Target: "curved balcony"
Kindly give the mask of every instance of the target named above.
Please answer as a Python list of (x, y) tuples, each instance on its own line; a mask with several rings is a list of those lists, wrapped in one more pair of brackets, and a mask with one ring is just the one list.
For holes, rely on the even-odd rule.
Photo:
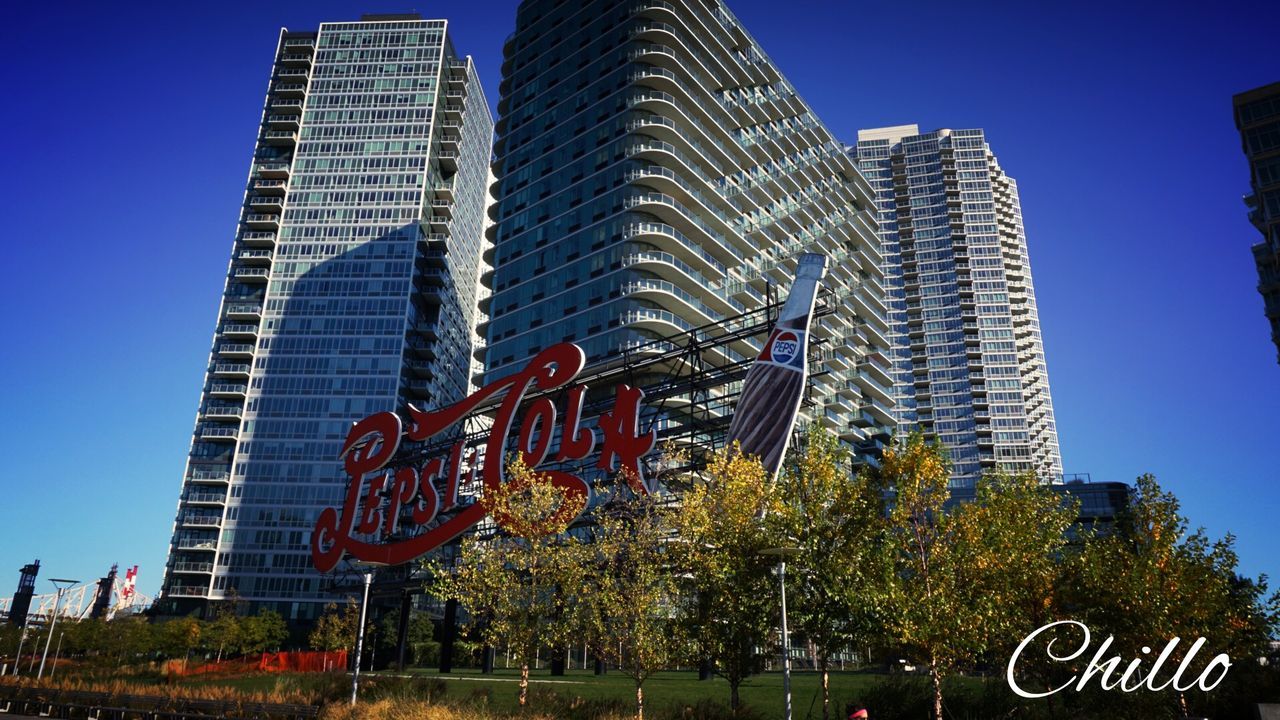
[(623, 204), (625, 209), (637, 212), (647, 212), (658, 218), (662, 223), (674, 228), (685, 236), (705, 237), (708, 241), (699, 245), (709, 248), (723, 262), (732, 265), (740, 265), (746, 261), (743, 252), (730, 245), (725, 238), (704, 225), (703, 221), (686, 208), (673, 197), (662, 193), (639, 193), (626, 198)]
[(639, 252), (624, 256), (621, 260), (623, 266), (639, 270), (645, 270), (654, 274), (666, 281), (709, 291), (706, 297), (718, 306), (711, 312), (721, 314), (730, 314), (747, 311), (745, 307), (737, 301), (711, 289), (716, 283), (708, 279), (691, 266), (669, 253), (661, 252)]
[(624, 297), (646, 300), (669, 308), (688, 324), (691, 319), (696, 326), (710, 324), (716, 320), (718, 313), (683, 289), (668, 281), (652, 279), (644, 279), (624, 283), (619, 289)]
[(700, 245), (694, 242), (670, 225), (654, 222), (635, 222), (624, 226), (622, 233), (623, 239), (647, 242), (671, 253), (699, 270), (701, 275), (722, 278), (727, 275), (727, 269), (725, 265), (709, 253)]

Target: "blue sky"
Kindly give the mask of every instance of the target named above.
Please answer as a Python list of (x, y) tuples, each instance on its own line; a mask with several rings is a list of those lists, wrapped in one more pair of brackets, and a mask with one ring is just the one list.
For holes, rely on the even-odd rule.
[[(1214, 535), (1236, 533), (1243, 572), (1278, 574), (1280, 378), (1248, 249), (1260, 236), (1245, 220), (1246, 165), (1231, 116), (1231, 94), (1280, 79), (1280, 61), (1274, 51), (1280, 6), (1268, 3), (960, 3), (792, 0), (780, 14), (775, 2), (731, 0), (731, 6), (833, 132), (851, 143), (858, 128), (918, 122), (922, 129), (982, 127), (1006, 171), (1019, 183), (1066, 471), (1091, 473), (1094, 480), (1126, 480), (1149, 470), (1182, 499), (1184, 512)], [(4, 262), (0, 267), (0, 456), (0, 597), (10, 595), (20, 566), (39, 556), (46, 577), (95, 579), (114, 562), (141, 566), (139, 590), (151, 595), (158, 588), (228, 256), (278, 28), (311, 29), (322, 21), (355, 19), (363, 12), (401, 12), (410, 5), (294, 0), (265, 3), (25, 3), (9, 7), (0, 34), (7, 56), (0, 69), (8, 110), (2, 113)], [(459, 50), (475, 57), (491, 103), (496, 104), (502, 41), (514, 27), (514, 1), (443, 4)]]

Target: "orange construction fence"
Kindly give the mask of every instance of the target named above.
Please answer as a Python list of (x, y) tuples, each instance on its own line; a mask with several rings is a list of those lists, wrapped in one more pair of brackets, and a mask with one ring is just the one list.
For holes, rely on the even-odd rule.
[(343, 671), (347, 669), (347, 650), (337, 651), (304, 651), (264, 653), (256, 657), (246, 657), (196, 665), (182, 660), (172, 660), (167, 663), (166, 670), (168, 674), (180, 676), (203, 675), (241, 674), (256, 672), (312, 672)]

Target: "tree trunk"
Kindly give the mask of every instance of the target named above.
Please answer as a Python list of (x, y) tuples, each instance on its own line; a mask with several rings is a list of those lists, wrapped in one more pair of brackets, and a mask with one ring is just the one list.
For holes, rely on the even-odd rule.
[(829, 706), (830, 702), (829, 683), (828, 659), (825, 653), (820, 656), (819, 661), (821, 676), (822, 702), (822, 716), (823, 720), (829, 720)]
[(521, 666), (521, 677), (519, 685), (520, 690), (519, 697), (519, 705), (525, 708), (527, 701), (527, 696), (529, 681), (529, 666), (526, 660)]
[(739, 681), (731, 681), (731, 709), (736, 712), (739, 708), (740, 704), (739, 691)]
[(636, 715), (636, 720), (644, 720), (644, 706), (642, 685), (637, 681), (636, 688), (637, 714)]
[(1182, 718), (1183, 717), (1189, 717), (1189, 710), (1185, 695), (1184, 693), (1179, 693), (1179, 705)]
[(931, 662), (930, 671), (934, 694), (934, 716), (935, 720), (942, 720), (942, 701), (941, 674), (937, 666), (936, 662)]

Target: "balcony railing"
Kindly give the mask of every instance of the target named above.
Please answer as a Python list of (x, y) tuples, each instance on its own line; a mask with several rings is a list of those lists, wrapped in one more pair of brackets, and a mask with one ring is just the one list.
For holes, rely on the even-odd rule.
[(201, 431), (201, 437), (209, 439), (224, 440), (233, 440), (238, 439), (239, 429), (235, 427), (204, 427)]
[(265, 280), (269, 277), (270, 271), (268, 268), (254, 267), (242, 267), (235, 270), (235, 277), (239, 279), (261, 280)]
[(221, 493), (206, 493), (194, 492), (188, 494), (183, 500), (188, 503), (207, 503), (224, 504), (226, 500), (226, 495)]

